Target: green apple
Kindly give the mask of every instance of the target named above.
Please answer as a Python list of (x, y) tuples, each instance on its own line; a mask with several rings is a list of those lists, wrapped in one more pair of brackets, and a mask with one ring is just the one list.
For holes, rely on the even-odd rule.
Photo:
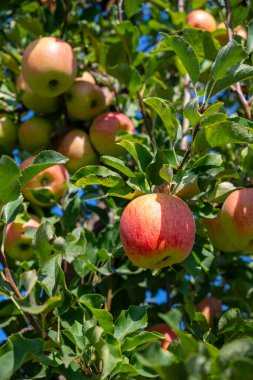
[(17, 127), (12, 120), (8, 115), (0, 114), (0, 147), (5, 151), (10, 154), (15, 147), (16, 147), (17, 141), (17, 135), (18, 129)]
[(32, 42), (25, 50), (22, 61), (22, 74), (26, 83), (33, 92), (45, 97), (55, 97), (63, 93), (69, 89), (73, 83), (77, 70), (77, 62), (73, 51), (71, 47), (67, 42), (55, 37), (42, 37)]
[(26, 220), (22, 220), (18, 218), (7, 226), (6, 231), (5, 241), (4, 248), (6, 254), (14, 260), (24, 261), (34, 258), (34, 252), (32, 246), (32, 237), (31, 237), (23, 233), (29, 229), (36, 229), (40, 226), (40, 222), (38, 218), (33, 215), (29, 215), (30, 219)]
[(59, 144), (57, 149), (60, 153), (69, 158), (69, 161), (65, 164), (68, 170), (71, 174), (73, 173), (82, 167), (86, 165), (92, 165), (98, 163), (98, 158), (90, 142), (88, 134), (84, 131), (80, 129), (73, 129), (66, 134), (61, 140)]
[(53, 113), (58, 109), (59, 105), (59, 98), (57, 97), (47, 97), (41, 96), (33, 92), (25, 82), (22, 74), (21, 73), (18, 77), (17, 82), (17, 90), (18, 98), (24, 105), (27, 109), (32, 110), (38, 114), (42, 113), (47, 114)]
[(86, 121), (91, 120), (99, 114), (105, 109), (105, 97), (103, 92), (100, 87), (95, 84), (83, 80), (77, 79), (73, 84), (70, 89), (66, 92), (65, 97), (67, 111), (72, 118), (79, 120)]
[(52, 130), (53, 129), (51, 123), (47, 119), (40, 117), (34, 117), (22, 123), (19, 128), (18, 133), (19, 144), (20, 148), (27, 151), (31, 153), (35, 153), (46, 148), (50, 145), (50, 138)]

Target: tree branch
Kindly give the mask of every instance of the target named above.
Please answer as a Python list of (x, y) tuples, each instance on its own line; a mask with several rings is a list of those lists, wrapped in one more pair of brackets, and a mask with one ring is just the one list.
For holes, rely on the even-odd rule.
[(67, 25), (68, 19), (68, 15), (70, 8), (70, 0), (66, 0), (66, 2), (63, 0), (61, 0), (63, 8), (64, 14), (63, 25), (61, 31), (60, 38), (63, 38), (66, 32)]
[(117, 0), (117, 5), (118, 15), (118, 19), (119, 23), (123, 21), (123, 9), (122, 11), (123, 4), (123, 0)]

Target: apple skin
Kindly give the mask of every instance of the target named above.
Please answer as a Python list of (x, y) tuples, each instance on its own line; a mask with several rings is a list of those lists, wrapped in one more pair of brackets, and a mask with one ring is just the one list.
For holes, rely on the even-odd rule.
[(161, 193), (149, 194), (140, 196), (129, 203), (124, 210), (120, 222), (120, 236), (122, 244), (126, 254), (133, 263), (138, 266), (144, 268), (156, 269), (166, 267), (184, 260), (190, 253), (193, 246), (195, 235), (195, 224), (193, 216), (189, 208), (184, 201), (173, 195)]
[(57, 151), (65, 156), (70, 159), (65, 165), (70, 173), (72, 174), (79, 169), (84, 166), (89, 165), (93, 165), (98, 163), (98, 158), (90, 142), (88, 134), (84, 131), (80, 129), (73, 129), (66, 134), (61, 140), (58, 146)]
[[(37, 205), (43, 207), (47, 207), (52, 206), (52, 203), (42, 202), (36, 199), (32, 193), (33, 190), (40, 190), (45, 189), (49, 190), (52, 194), (55, 202), (59, 201), (65, 194), (67, 190), (67, 186), (66, 183), (69, 182), (69, 177), (68, 173), (66, 169), (63, 165), (58, 164), (48, 168), (44, 170), (38, 174), (32, 179), (25, 184), (22, 188), (22, 192), (25, 198), (25, 199), (29, 200), (32, 204)], [(35, 158), (36, 157), (32, 156), (22, 162), (20, 166), (21, 171), (25, 169), (28, 166), (32, 164)]]
[(177, 336), (171, 327), (166, 324), (156, 324), (151, 326), (146, 330), (152, 332), (156, 332), (160, 333), (164, 335), (164, 339), (161, 340), (162, 348), (163, 350), (167, 350), (168, 347), (173, 340), (177, 339)]
[(6, 153), (11, 153), (14, 148), (16, 147), (17, 143), (17, 137), (18, 129), (16, 125), (14, 123), (9, 116), (1, 114), (0, 115), (0, 147), (2, 147), (4, 151), (8, 152)]
[(116, 144), (115, 139), (118, 131), (122, 130), (131, 133), (135, 133), (135, 128), (132, 122), (129, 117), (124, 114), (115, 112), (107, 112), (109, 113), (104, 113), (98, 116), (93, 122), (90, 129), (90, 138), (92, 143), (97, 151), (102, 155), (118, 156), (125, 153), (124, 149)]
[(211, 219), (212, 218), (205, 218), (204, 221), (205, 225), (207, 229), (208, 236), (213, 246), (219, 250), (225, 252), (235, 252), (239, 250), (239, 247), (236, 246), (231, 242), (229, 236), (231, 235), (226, 235), (223, 226), (221, 222), (220, 214), (217, 215), (217, 216)]
[(27, 151), (27, 152), (34, 153), (38, 152), (46, 148), (50, 145), (50, 139), (51, 133), (53, 128), (51, 124), (46, 118), (38, 117), (34, 117), (22, 123), (19, 128), (18, 133), (19, 144), (20, 148)]
[(230, 237), (231, 242), (236, 246), (240, 247), (240, 251), (244, 251), (246, 253), (253, 253), (253, 188), (245, 188), (243, 189), (236, 190), (229, 195), (226, 199), (222, 207), (221, 212), (221, 220), (225, 234)]
[(93, 119), (99, 114), (104, 111), (105, 107), (106, 107), (104, 94), (100, 87), (95, 84), (83, 80), (77, 79), (65, 94), (65, 99), (67, 111), (71, 117), (77, 120), (88, 121)]
[(6, 231), (5, 244), (4, 246), (6, 254), (14, 260), (24, 261), (34, 258), (34, 253), (32, 249), (32, 238), (23, 234), (26, 230), (31, 228), (36, 229), (40, 226), (40, 222), (38, 218), (34, 215), (30, 214), (30, 219), (23, 223), (15, 221), (7, 225)]
[(82, 75), (81, 76), (76, 78), (75, 81), (75, 82), (78, 81), (84, 81), (94, 84), (96, 84), (95, 78), (87, 71), (84, 71)]
[(214, 32), (216, 29), (216, 22), (213, 16), (207, 12), (203, 10), (194, 10), (187, 15), (187, 22), (191, 27), (196, 28), (197, 28), (211, 32)]
[(21, 73), (18, 77), (17, 82), (17, 92), (20, 100), (24, 105), (27, 109), (32, 110), (37, 113), (49, 114), (53, 113), (58, 109), (59, 105), (59, 98), (55, 97), (55, 98), (44, 97), (37, 94), (33, 92), (25, 82), (22, 74)]
[(209, 325), (210, 326), (212, 326), (213, 322), (217, 315), (218, 314), (222, 312), (222, 304), (220, 300), (215, 297), (210, 296), (205, 298), (197, 305), (196, 310), (196, 311), (201, 312), (206, 318)]
[(22, 74), (26, 83), (33, 92), (45, 97), (55, 97), (65, 92), (71, 87), (77, 72), (77, 62), (73, 51), (70, 45), (66, 42), (58, 38), (52, 37), (42, 37), (29, 44), (24, 53), (22, 61)]

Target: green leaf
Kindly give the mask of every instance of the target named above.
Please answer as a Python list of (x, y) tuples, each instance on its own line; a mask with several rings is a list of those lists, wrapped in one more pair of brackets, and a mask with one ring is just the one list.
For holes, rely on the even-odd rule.
[(132, 16), (136, 14), (136, 12), (140, 11), (142, 3), (142, 0), (134, 0), (136, 1), (129, 0), (125, 0), (124, 2), (124, 6), (127, 17), (127, 18), (131, 18)]
[(162, 51), (174, 51), (181, 61), (183, 65), (188, 73), (193, 83), (197, 82), (199, 78), (199, 64), (197, 56), (193, 48), (183, 37), (176, 35), (168, 35), (164, 33), (159, 33), (165, 38), (161, 43), (156, 50), (157, 52)]
[(130, 94), (134, 94), (142, 89), (143, 82), (139, 73), (134, 67), (127, 64), (121, 63), (116, 66), (107, 68), (108, 74), (109, 74), (119, 80), (120, 83), (124, 85), (129, 90)]
[(108, 379), (108, 375), (113, 371), (116, 366), (121, 360), (120, 344), (116, 338), (110, 335), (106, 335), (103, 339), (100, 340), (99, 344), (96, 345), (96, 347), (100, 360), (102, 360), (103, 368), (103, 372), (101, 376), (101, 380), (105, 380)]
[(201, 30), (196, 28), (186, 28), (182, 30), (182, 35), (187, 42), (192, 46), (194, 47), (194, 50), (198, 57), (200, 57), (213, 61), (215, 60), (218, 50), (218, 43), (208, 31)]
[(159, 173), (160, 177), (164, 180), (170, 184), (173, 179), (173, 170), (169, 164), (164, 164), (160, 170)]
[(133, 158), (142, 172), (145, 172), (147, 167), (151, 162), (153, 157), (152, 156), (152, 155), (147, 149), (144, 145), (126, 140), (124, 140), (117, 143), (125, 149)]
[(45, 315), (56, 308), (60, 305), (61, 305), (63, 300), (61, 295), (55, 295), (57, 296), (50, 297), (44, 304), (38, 305), (34, 303), (29, 304), (26, 299), (18, 302), (20, 307), (23, 311), (27, 313), (36, 315), (39, 314), (43, 314)]
[(107, 195), (108, 196), (113, 196), (126, 199), (131, 200), (143, 194), (144, 194), (141, 190), (137, 190), (133, 191), (129, 187), (125, 186), (126, 187), (115, 187), (111, 189), (108, 190)]
[(146, 171), (148, 180), (152, 183), (151, 184), (159, 186), (160, 185), (164, 182), (160, 175), (160, 169), (161, 171), (165, 164), (166, 166), (168, 162), (168, 161), (167, 157), (163, 151), (159, 149), (158, 150), (155, 156), (154, 162), (153, 162), (150, 164), (148, 166)]
[(49, 167), (53, 166), (57, 164), (63, 164), (65, 163), (69, 160), (61, 154), (57, 152), (51, 150), (47, 150), (39, 153), (36, 157), (32, 164), (27, 167), (22, 171), (21, 182), (22, 186), (23, 186), (29, 181), (42, 171)]
[(128, 65), (136, 52), (137, 47), (140, 33), (138, 27), (134, 25), (129, 21), (124, 21), (114, 26), (115, 29), (117, 34), (121, 40), (123, 44), (126, 55), (126, 58)]
[(130, 306), (128, 310), (123, 310), (120, 314), (118, 318), (115, 323), (115, 331), (114, 335), (119, 341), (123, 341), (124, 337), (135, 331), (146, 327), (147, 325), (147, 311), (145, 306)]
[(24, 199), (22, 195), (20, 195), (18, 199), (14, 201), (8, 203), (3, 207), (2, 214), (2, 218), (4, 223), (8, 224), (12, 222), (14, 220), (19, 208), (19, 207), (22, 203)]
[(232, 66), (246, 59), (248, 55), (247, 54), (246, 50), (240, 45), (235, 42), (237, 41), (231, 40), (227, 45), (220, 49), (217, 55), (216, 59), (211, 68), (210, 77), (215, 81), (222, 79), (224, 77), (228, 70)]
[(97, 166), (86, 166), (80, 169), (73, 175), (71, 179), (75, 186), (80, 187), (87, 185), (101, 185), (107, 187), (112, 187), (121, 185), (125, 184), (122, 178), (118, 173), (114, 172), (107, 168), (102, 166)]
[(248, 37), (246, 42), (248, 53), (249, 54), (253, 52), (253, 20), (250, 20), (249, 24), (248, 25)]
[(206, 154), (206, 155), (197, 160), (193, 165), (192, 168), (193, 169), (205, 166), (209, 166), (220, 167), (222, 164), (222, 156), (218, 154)]
[(18, 166), (14, 160), (7, 156), (3, 155), (0, 159), (0, 208), (7, 203), (15, 201), (19, 198), (20, 194), (20, 184), (18, 180), (20, 174)]
[(114, 331), (113, 320), (112, 316), (109, 312), (104, 309), (100, 309), (101, 305), (101, 297), (103, 301), (103, 297), (100, 296), (98, 300), (98, 295), (94, 295), (90, 294), (91, 295), (84, 295), (80, 298), (79, 302), (83, 304), (90, 310), (97, 320), (99, 324), (103, 329), (105, 333), (108, 333), (113, 334)]
[(159, 116), (161, 119), (167, 131), (168, 135), (172, 137), (176, 135), (179, 124), (176, 113), (176, 110), (172, 104), (168, 101), (164, 99), (153, 97), (149, 98), (144, 99), (145, 104), (149, 105)]
[(196, 97), (186, 104), (186, 105), (183, 111), (184, 117), (188, 119), (190, 123), (191, 126), (194, 127), (197, 125), (201, 118), (201, 114), (198, 112), (199, 104), (199, 97)]
[(109, 156), (103, 156), (99, 158), (103, 163), (116, 169), (130, 178), (134, 177), (135, 173), (130, 170), (126, 165), (124, 161), (118, 158)]
[(128, 351), (132, 351), (133, 350), (139, 346), (143, 344), (157, 340), (163, 338), (163, 336), (161, 334), (153, 332), (143, 331), (138, 331), (134, 336), (126, 337), (123, 342), (122, 347), (122, 352)]
[(178, 308), (174, 308), (165, 314), (159, 313), (159, 317), (165, 321), (170, 327), (178, 329), (179, 327), (180, 329), (180, 323), (182, 319), (182, 312)]
[(39, 262), (41, 264), (43, 264), (45, 260), (49, 257), (53, 250), (53, 241), (55, 237), (55, 227), (48, 222), (46, 222), (41, 224), (37, 230), (33, 245)]
[(238, 123), (231, 121), (226, 121), (228, 122), (223, 122), (209, 126), (204, 128), (205, 132), (205, 136), (207, 141), (211, 147), (214, 147), (231, 143), (253, 143), (253, 131), (249, 128), (245, 127)]

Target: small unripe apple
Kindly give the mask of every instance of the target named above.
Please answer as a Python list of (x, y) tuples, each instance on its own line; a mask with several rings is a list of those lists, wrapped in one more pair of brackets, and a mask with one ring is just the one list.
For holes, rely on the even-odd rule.
[(204, 219), (205, 225), (207, 229), (208, 236), (213, 246), (219, 250), (225, 252), (234, 252), (238, 251), (239, 248), (234, 245), (230, 240), (230, 237), (226, 235), (220, 218), (220, 214), (219, 214), (213, 218), (206, 218)]
[(38, 117), (34, 117), (26, 121), (21, 124), (18, 131), (18, 136), (20, 148), (27, 151), (31, 153), (35, 153), (46, 148), (50, 145), (50, 138), (52, 130), (53, 129), (51, 124), (46, 118)]
[(225, 234), (229, 236), (230, 240), (235, 246), (240, 247), (240, 250), (249, 253), (253, 253), (253, 188), (246, 188), (242, 189), (236, 190), (229, 195), (226, 199), (222, 207), (221, 212), (221, 221)]
[(5, 243), (4, 248), (6, 254), (14, 260), (24, 261), (34, 258), (34, 253), (32, 247), (32, 237), (25, 235), (24, 232), (29, 229), (36, 229), (40, 226), (40, 222), (38, 218), (34, 215), (30, 215), (30, 219), (26, 221), (16, 220), (9, 224), (6, 229)]
[(119, 131), (124, 131), (130, 133), (135, 133), (135, 128), (132, 122), (129, 117), (124, 114), (115, 112), (110, 112), (108, 113), (104, 113), (98, 116), (93, 122), (90, 129), (90, 138), (92, 143), (97, 151), (102, 155), (118, 156), (124, 153), (124, 149), (116, 144), (115, 140), (116, 136)]
[(0, 147), (5, 151), (10, 154), (15, 147), (16, 147), (17, 141), (17, 137), (18, 129), (10, 117), (6, 115), (0, 114)]
[(90, 142), (88, 134), (84, 131), (80, 129), (73, 129), (66, 134), (61, 140), (59, 144), (57, 149), (60, 153), (69, 158), (69, 161), (65, 164), (70, 173), (72, 174), (83, 166), (96, 164), (98, 162), (98, 158)]
[(203, 10), (194, 10), (187, 15), (187, 22), (191, 27), (196, 28), (197, 28), (211, 32), (214, 32), (216, 29), (216, 22), (213, 16), (207, 12)]
[(151, 326), (146, 330), (152, 332), (156, 332), (160, 333), (164, 335), (164, 339), (161, 340), (162, 348), (163, 350), (167, 350), (168, 347), (173, 340), (177, 339), (177, 336), (171, 327), (166, 324), (156, 324)]
[(59, 105), (59, 98), (55, 97), (54, 98), (44, 97), (37, 94), (33, 92), (25, 82), (22, 74), (21, 73), (18, 77), (17, 82), (17, 90), (20, 100), (24, 105), (24, 106), (30, 110), (32, 110), (37, 113), (41, 113), (48, 114), (53, 113), (58, 109)]
[(91, 120), (99, 114), (105, 109), (105, 97), (100, 87), (95, 84), (83, 80), (77, 79), (65, 94), (66, 107), (69, 115), (75, 119), (85, 121)]
[(204, 298), (197, 306), (196, 309), (197, 311), (202, 313), (206, 318), (209, 325), (212, 326), (213, 322), (213, 321), (222, 310), (222, 304), (220, 300), (214, 297), (209, 296), (209, 297)]
[(42, 96), (49, 97), (55, 97), (65, 92), (71, 87), (77, 72), (77, 62), (73, 51), (71, 47), (67, 42), (55, 37), (42, 37), (29, 44), (24, 53), (22, 61), (22, 74), (25, 81), (31, 89), (34, 92)]
[(96, 84), (95, 78), (87, 71), (84, 71), (82, 75), (81, 76), (76, 78), (75, 81), (84, 81), (94, 84)]
[[(41, 172), (25, 184), (22, 188), (22, 192), (25, 198), (25, 199), (29, 200), (32, 204), (37, 205), (43, 207), (48, 207), (60, 200), (65, 194), (67, 190), (67, 182), (69, 182), (69, 176), (67, 171), (63, 165), (57, 164), (46, 169)], [(52, 193), (52, 198), (50, 202), (37, 199), (33, 192), (35, 190), (48, 190)], [(30, 157), (23, 161), (20, 166), (21, 171), (33, 163), (35, 157)]]
[(179, 198), (170, 194), (158, 193), (144, 195), (136, 198), (127, 205), (123, 212), (120, 222), (120, 236), (122, 244), (126, 254), (133, 263), (140, 267), (153, 269), (162, 268), (183, 261), (190, 253), (193, 246), (195, 235), (195, 224), (193, 216), (187, 204)]

